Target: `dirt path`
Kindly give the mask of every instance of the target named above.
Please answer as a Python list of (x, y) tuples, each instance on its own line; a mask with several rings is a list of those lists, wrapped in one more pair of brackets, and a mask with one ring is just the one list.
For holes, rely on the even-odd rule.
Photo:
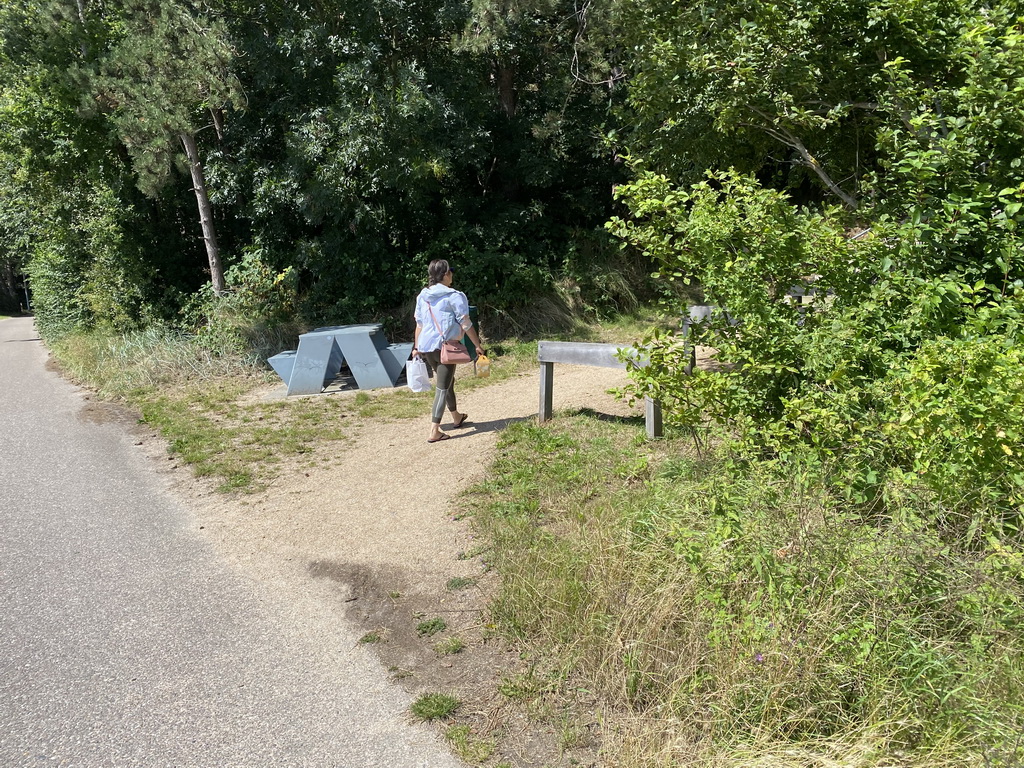
[[(288, 459), (270, 489), (252, 496), (225, 497), (184, 469), (173, 469), (171, 481), (176, 491), (191, 497), (197, 525), (225, 559), (250, 578), (269, 585), (295, 604), (296, 621), (320, 620), (349, 625), (337, 638), (350, 644), (364, 632), (379, 635), (383, 641), (372, 646), (386, 671), (411, 694), (439, 690), (454, 691), (464, 703), (459, 719), (472, 725), (475, 733), (493, 734), (502, 757), (517, 766), (562, 765), (565, 759), (550, 733), (512, 710), (497, 692), (499, 680), (515, 662), (501, 642), (484, 633), (481, 621), (489, 581), (480, 558), (466, 555), (477, 547), (468, 521), (457, 519), (458, 496), (483, 478), (493, 459), (499, 432), (511, 422), (537, 418), (539, 374), (533, 373), (459, 394), (459, 408), (468, 414), (466, 426), (455, 431), (449, 422), (442, 425), (453, 439), (428, 445), (428, 400), (421, 418), (394, 421), (354, 419), (350, 440), (327, 447), (312, 458)], [(607, 392), (627, 382), (624, 370), (562, 365), (555, 367), (554, 410), (584, 407), (609, 415), (643, 415), (642, 407), (629, 407)], [(435, 637), (423, 637), (416, 625), (426, 617), (444, 616), (448, 629)], [(433, 646), (441, 639), (457, 636), (469, 649), (454, 656), (438, 654)], [(474, 580), (478, 588), (454, 591), (445, 587), (455, 576)], [(151, 453), (167, 458), (162, 442), (152, 442)], [(274, 386), (257, 396), (280, 397), (283, 388)], [(353, 397), (357, 392), (342, 392), (330, 396)], [(573, 765), (593, 764), (589, 758)]]
[[(436, 444), (427, 444), (428, 414), (417, 420), (360, 422), (350, 440), (333, 449), (337, 453), (312, 468), (308, 462), (286, 467), (270, 489), (251, 498), (225, 499), (204, 493), (203, 526), (229, 560), (272, 577), (308, 579), (310, 574), (331, 576), (341, 583), (371, 572), (391, 578), (400, 592), (417, 585), (469, 574), (476, 565), (456, 557), (473, 546), (467, 525), (452, 520), (453, 499), (482, 478), (491, 462), (499, 431), (513, 421), (536, 418), (538, 403), (538, 375), (531, 374), (459, 395), (459, 408), (469, 415), (465, 426), (455, 431), (449, 422), (441, 425), (453, 438)], [(642, 413), (617, 400), (606, 391), (627, 381), (623, 370), (559, 365), (555, 371), (554, 408), (586, 407), (614, 415)]]
[[(533, 372), (459, 394), (459, 408), (468, 414), (466, 427), (454, 430), (446, 413), (444, 428), (453, 439), (427, 444), (429, 400), (419, 418), (398, 420), (346, 419), (351, 428), (348, 441), (327, 444), (313, 455), (285, 459), (271, 488), (251, 496), (226, 497), (167, 457), (164, 441), (144, 440), (145, 450), (166, 469), (171, 490), (190, 497), (196, 525), (226, 561), (247, 577), (268, 586), (293, 605), (295, 621), (356, 650), (362, 635), (381, 638), (371, 646), (384, 670), (412, 696), (429, 691), (452, 691), (463, 701), (458, 720), (498, 746), (494, 758), (522, 767), (596, 764), (595, 752), (582, 747), (567, 755), (548, 726), (525, 715), (498, 693), (500, 679), (516, 666), (518, 657), (484, 629), (488, 591), (498, 577), (486, 571), (469, 521), (458, 519), (459, 496), (483, 478), (494, 457), (499, 432), (512, 422), (537, 418), (540, 374)], [(554, 411), (585, 407), (605, 415), (643, 415), (642, 406), (630, 407), (607, 392), (628, 382), (624, 370), (559, 364), (554, 371)], [(426, 638), (417, 625), (430, 617), (444, 617), (448, 629)], [(466, 650), (453, 656), (437, 652), (435, 645), (446, 638), (466, 641)], [(477, 587), (458, 590), (448, 588), (453, 577), (469, 578)], [(275, 386), (254, 395), (269, 400), (283, 396), (283, 387)], [(356, 397), (357, 390), (315, 397)]]

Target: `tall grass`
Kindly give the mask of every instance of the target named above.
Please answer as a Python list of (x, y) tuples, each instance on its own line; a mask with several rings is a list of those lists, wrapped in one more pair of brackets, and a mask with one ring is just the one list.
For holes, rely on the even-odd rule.
[(644, 444), (638, 426), (607, 423), (579, 415), (542, 427), (518, 424), (505, 432), (493, 476), (472, 496), (479, 528), (495, 543), (491, 557), (504, 582), (491, 610), (500, 628), (553, 669), (572, 670), (600, 693), (607, 709), (610, 766), (916, 766), (1020, 765), (1024, 716), (1024, 555), (1003, 544), (954, 546), (935, 527), (943, 511), (908, 500), (885, 520), (868, 520), (825, 493), (811, 470), (794, 465), (736, 465), (724, 456), (699, 456), (680, 443)]
[(252, 377), (263, 378), (263, 371), (255, 357), (221, 351), (199, 343), (194, 336), (158, 327), (150, 328), (124, 335), (96, 332), (72, 334), (47, 340), (64, 371), (72, 378), (95, 388), (101, 396), (117, 399), (127, 399), (149, 391), (195, 382), (227, 378)]

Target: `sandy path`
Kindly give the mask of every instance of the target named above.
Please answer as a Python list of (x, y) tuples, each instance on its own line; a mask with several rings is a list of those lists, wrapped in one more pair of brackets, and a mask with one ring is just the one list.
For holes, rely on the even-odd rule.
[[(467, 426), (457, 430), (443, 423), (453, 439), (434, 444), (427, 444), (428, 414), (416, 420), (360, 422), (350, 441), (325, 449), (335, 451), (330, 457), (318, 456), (314, 466), (287, 466), (269, 490), (252, 497), (225, 498), (206, 490), (199, 501), (198, 521), (228, 560), (251, 572), (252, 577), (285, 582), (278, 586), (309, 587), (311, 576), (323, 576), (348, 587), (370, 578), (387, 581), (387, 589), (414, 591), (420, 583), (434, 585), (456, 575), (469, 575), (479, 566), (456, 556), (474, 546), (468, 524), (452, 519), (454, 498), (482, 478), (492, 460), (499, 431), (514, 420), (535, 419), (538, 407), (538, 373), (532, 373), (459, 395), (459, 408), (468, 414)], [(599, 412), (616, 415), (642, 414), (606, 392), (627, 382), (624, 370), (561, 365), (555, 367), (554, 410), (586, 406)]]
[[(469, 519), (456, 519), (460, 494), (482, 479), (492, 463), (500, 431), (513, 421), (537, 418), (540, 373), (535, 372), (459, 394), (459, 408), (468, 414), (467, 426), (458, 430), (443, 424), (453, 439), (427, 444), (429, 400), (424, 399), (422, 417), (391, 421), (346, 417), (350, 430), (348, 441), (327, 444), (311, 458), (288, 459), (270, 488), (253, 496), (227, 497), (212, 490), (212, 484), (194, 479), (186, 466), (170, 470), (168, 480), (173, 489), (190, 497), (196, 524), (227, 563), (289, 605), (292, 624), (314, 642), (356, 656), (367, 669), (377, 665), (409, 698), (427, 691), (452, 691), (462, 700), (461, 719), (482, 734), (497, 734), (499, 753), (521, 765), (595, 765), (597, 758), (584, 746), (568, 755), (550, 728), (511, 707), (499, 691), (500, 677), (515, 665), (517, 656), (501, 643), (486, 639), (481, 617), (488, 588), (451, 591), (445, 587), (452, 577), (483, 578), (480, 557), (459, 558), (476, 547)], [(554, 410), (585, 407), (607, 415), (643, 415), (642, 406), (630, 407), (607, 392), (628, 382), (625, 370), (557, 364), (554, 375)], [(424, 617), (446, 619), (446, 636), (463, 638), (473, 650), (450, 658), (432, 650), (436, 638), (419, 636), (418, 624)], [(146, 440), (167, 467), (165, 443)], [(361, 643), (371, 630), (387, 639), (372, 646)], [(314, 396), (355, 397), (357, 391)], [(282, 387), (262, 394), (280, 397)]]

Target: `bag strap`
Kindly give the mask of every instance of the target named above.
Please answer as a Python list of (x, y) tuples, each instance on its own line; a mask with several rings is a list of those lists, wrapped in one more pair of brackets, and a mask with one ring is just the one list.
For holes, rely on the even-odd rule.
[(425, 303), (427, 303), (428, 309), (435, 327), (442, 342), (446, 340), (442, 332), (438, 322), (430, 304), (429, 301)]

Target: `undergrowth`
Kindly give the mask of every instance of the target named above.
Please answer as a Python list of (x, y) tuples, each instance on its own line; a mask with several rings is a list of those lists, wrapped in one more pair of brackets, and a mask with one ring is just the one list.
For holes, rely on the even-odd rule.
[(476, 524), (494, 545), (490, 558), (503, 581), (491, 609), (496, 625), (565, 680), (583, 678), (602, 698), (607, 725), (603, 732), (611, 765), (636, 766), (1020, 766), (1024, 691), (1024, 556), (1016, 539), (951, 537), (944, 508), (909, 487), (872, 515), (828, 493), (819, 469), (797, 462), (741, 463), (721, 451), (698, 453), (681, 441), (645, 443), (638, 425), (599, 421), (580, 413), (545, 426), (517, 423), (503, 434), (494, 472), (472, 495)]

